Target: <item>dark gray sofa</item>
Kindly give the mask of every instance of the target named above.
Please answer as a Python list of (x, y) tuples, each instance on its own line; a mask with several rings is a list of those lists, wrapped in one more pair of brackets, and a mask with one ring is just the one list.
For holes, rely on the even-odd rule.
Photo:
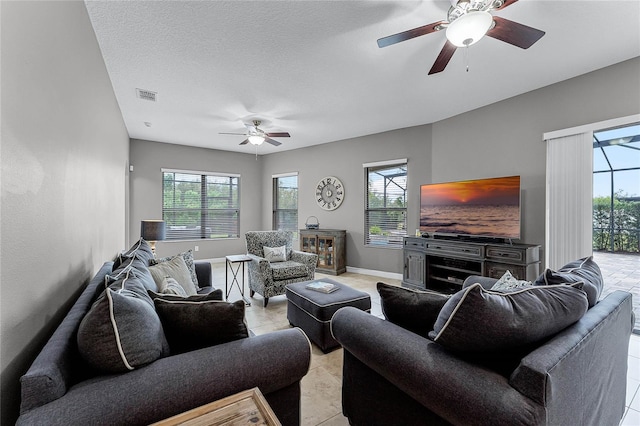
[[(501, 374), (473, 360), (462, 358), (448, 351), (441, 345), (389, 322), (352, 308), (342, 308), (332, 319), (332, 334), (344, 348), (343, 391), (342, 395), (343, 413), (353, 425), (433, 425), (444, 424), (467, 425), (618, 425), (624, 413), (629, 339), (633, 322), (631, 293), (616, 291), (597, 303), (579, 321), (560, 332), (523, 357), (511, 374)], [(486, 289), (496, 280), (475, 277)]]
[[(159, 359), (143, 367), (121, 374), (97, 374), (85, 364), (78, 351), (76, 336), (80, 322), (104, 286), (105, 276), (112, 271), (113, 262), (107, 262), (89, 283), (27, 372), (21, 379), (22, 398), (19, 425), (140, 425), (154, 422), (253, 387), (259, 388), (283, 425), (300, 425), (300, 380), (308, 371), (310, 360), (310, 344), (301, 329), (291, 329), (265, 334)], [(207, 262), (196, 262), (195, 269), (200, 283), (211, 283), (211, 265)]]

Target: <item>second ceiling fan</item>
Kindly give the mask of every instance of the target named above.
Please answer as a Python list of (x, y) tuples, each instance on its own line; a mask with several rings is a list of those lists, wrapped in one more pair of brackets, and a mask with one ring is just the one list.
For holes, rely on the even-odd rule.
[(276, 137), (290, 137), (289, 132), (266, 132), (259, 128), (261, 121), (259, 120), (253, 120), (251, 124), (244, 124), (247, 128), (247, 133), (230, 133), (222, 132), (219, 134), (236, 135), (243, 135), (248, 137), (239, 145), (243, 145), (250, 143), (257, 146), (262, 144), (264, 142), (270, 143), (271, 145), (278, 146), (282, 143), (271, 138)]
[(475, 43), (485, 35), (524, 49), (529, 48), (543, 36), (546, 32), (493, 15), (489, 11), (503, 9), (519, 0), (451, 0), (452, 5), (448, 12), (447, 20), (440, 21), (378, 39), (377, 43), (380, 48), (385, 47), (420, 36), (446, 29), (446, 41), (428, 75), (438, 73), (444, 70), (458, 47), (467, 47)]

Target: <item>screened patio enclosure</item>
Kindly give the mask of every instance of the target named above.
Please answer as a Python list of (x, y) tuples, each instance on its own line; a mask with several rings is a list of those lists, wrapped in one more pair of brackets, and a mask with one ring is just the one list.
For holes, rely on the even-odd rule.
[(593, 179), (593, 250), (602, 251), (625, 253), (640, 253), (640, 123), (620, 128), (594, 132)]

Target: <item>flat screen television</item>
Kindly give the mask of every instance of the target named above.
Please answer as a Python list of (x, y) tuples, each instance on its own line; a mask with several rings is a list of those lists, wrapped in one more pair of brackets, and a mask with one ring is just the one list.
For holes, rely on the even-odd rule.
[(428, 234), (448, 236), (508, 239), (520, 239), (520, 176), (502, 177), (430, 184), (421, 185), (420, 192), (420, 231)]

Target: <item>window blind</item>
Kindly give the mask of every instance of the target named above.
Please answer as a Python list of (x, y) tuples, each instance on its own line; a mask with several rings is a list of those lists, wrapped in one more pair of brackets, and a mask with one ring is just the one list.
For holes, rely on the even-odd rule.
[(163, 178), (163, 219), (167, 227), (166, 240), (205, 239), (239, 238), (239, 219), (240, 215), (239, 204), (239, 176), (223, 174), (219, 175), (209, 173), (166, 170), (162, 170)]
[(402, 163), (390, 164), (385, 162), (381, 165), (368, 167), (365, 168), (367, 186), (366, 191), (367, 197), (365, 201), (364, 233), (366, 245), (401, 248), (403, 243), (403, 237), (407, 235), (407, 165), (406, 160)]
[(294, 236), (298, 229), (298, 178), (297, 174), (293, 175), (289, 174), (284, 174), (273, 178), (273, 192), (274, 196), (273, 205), (273, 230), (286, 230), (294, 232)]

